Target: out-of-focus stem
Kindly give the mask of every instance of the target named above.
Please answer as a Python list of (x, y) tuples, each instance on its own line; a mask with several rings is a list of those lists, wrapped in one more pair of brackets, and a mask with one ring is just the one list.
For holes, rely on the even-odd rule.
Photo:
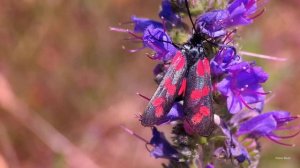
[[(0, 125), (0, 141), (3, 151), (3, 153), (6, 157), (8, 163), (10, 167), (15, 168), (20, 168), (19, 160), (18, 160), (16, 152), (12, 144), (11, 144), (9, 136), (5, 127), (1, 122)], [(0, 167), (2, 168), (1, 165)]]
[(267, 55), (259, 54), (246, 51), (240, 51), (239, 53), (242, 55), (247, 56), (260, 58), (265, 59), (277, 61), (287, 61), (287, 59), (285, 58), (280, 58)]
[(99, 168), (100, 166), (95, 163), (91, 158), (77, 147), (62, 134), (57, 130), (50, 124), (40, 116), (33, 112), (27, 107), (25, 103), (18, 99), (13, 92), (8, 82), (4, 76), (0, 72), (0, 106), (6, 111), (10, 114), (21, 124), (26, 128), (33, 132), (36, 136), (40, 138), (53, 152), (63, 154), (65, 157), (69, 167), (76, 168)]

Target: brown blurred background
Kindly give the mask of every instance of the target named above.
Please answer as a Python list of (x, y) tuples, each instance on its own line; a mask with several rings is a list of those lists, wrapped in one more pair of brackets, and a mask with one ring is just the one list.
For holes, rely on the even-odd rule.
[[(120, 167), (158, 167), (162, 161), (151, 158), (145, 147), (144, 143), (122, 131), (119, 126), (123, 124), (132, 129), (145, 138), (151, 138), (150, 130), (142, 127), (134, 116), (142, 111), (147, 102), (135, 95), (137, 91), (150, 96), (156, 88), (152, 78), (152, 69), (155, 63), (144, 56), (144, 52), (131, 54), (121, 48), (123, 44), (128, 48), (139, 47), (122, 40), (127, 35), (109, 31), (108, 26), (119, 26), (118, 23), (128, 21), (132, 15), (157, 19), (159, 0), (74, 0), (70, 1), (56, 0), (0, 0), (0, 156), (0, 168), (62, 168), (69, 167), (80, 168), (107, 167), (111, 168)], [(300, 68), (300, 21), (299, 0), (273, 0), (268, 3), (266, 12), (256, 20), (254, 24), (239, 31), (240, 39), (243, 50), (288, 58), (287, 62), (276, 62), (268, 60), (256, 59), (259, 65), (263, 66), (271, 77), (265, 88), (273, 90), (275, 97), (267, 106), (265, 110), (283, 109), (299, 115), (300, 93), (300, 82), (299, 78)], [(296, 168), (300, 167), (300, 152), (299, 147), (292, 148), (276, 145), (271, 141), (262, 139), (262, 160), (259, 167), (273, 167)], [(300, 136), (286, 142), (299, 144)], [(279, 160), (275, 157), (290, 157), (286, 160)]]

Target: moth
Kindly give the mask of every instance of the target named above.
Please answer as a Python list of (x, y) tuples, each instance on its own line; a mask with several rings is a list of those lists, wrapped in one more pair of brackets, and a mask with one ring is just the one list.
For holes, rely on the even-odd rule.
[[(179, 47), (177, 52), (173, 58), (163, 78), (154, 94), (150, 100), (144, 112), (141, 116), (140, 121), (143, 126), (153, 126), (162, 123), (165, 115), (169, 112), (176, 99), (180, 98), (184, 101), (183, 108), (185, 116), (184, 121), (185, 125), (194, 132), (202, 136), (209, 136), (212, 132), (214, 128), (214, 110), (212, 106), (213, 97), (212, 94), (212, 84), (211, 79), (210, 64), (207, 51), (213, 44), (207, 38), (205, 34), (198, 31), (197, 32), (193, 23), (194, 33), (190, 39), (186, 43)], [(186, 1), (186, 6), (188, 10), (189, 16), (192, 21), (188, 6)]]

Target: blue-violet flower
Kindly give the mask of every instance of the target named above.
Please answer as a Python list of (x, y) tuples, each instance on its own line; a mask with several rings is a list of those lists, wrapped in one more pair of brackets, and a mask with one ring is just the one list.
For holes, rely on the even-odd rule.
[(275, 142), (284, 145), (289, 145), (278, 141), (278, 140), (282, 139), (291, 138), (295, 136), (300, 133), (300, 131), (293, 135), (287, 136), (280, 136), (275, 134), (274, 131), (288, 129), (283, 127), (289, 122), (292, 121), (298, 118), (298, 116), (291, 116), (290, 112), (280, 111), (273, 111), (266, 113), (260, 114), (240, 124), (240, 126), (238, 130), (237, 135), (242, 135), (247, 134), (252, 137), (266, 137)]
[(164, 133), (158, 131), (156, 127), (153, 127), (152, 129), (152, 133), (153, 137), (151, 138), (150, 143), (154, 148), (151, 150), (150, 154), (155, 158), (160, 158), (173, 159), (177, 160), (178, 158), (178, 153), (167, 140), (164, 135)]
[(170, 43), (172, 43), (171, 39), (167, 33), (164, 30), (160, 28), (155, 28), (155, 27), (151, 25), (149, 26), (148, 26), (144, 32), (143, 39), (144, 46), (145, 46), (155, 51), (155, 56), (154, 54), (153, 59), (158, 59), (162, 61), (167, 61), (173, 58), (176, 53), (177, 49)]
[(265, 93), (261, 84), (265, 82), (268, 78), (268, 73), (264, 72), (262, 68), (254, 65), (254, 64), (247, 62), (242, 62), (228, 67), (228, 74), (222, 81), (217, 84), (217, 87), (221, 94), (227, 97), (227, 107), (229, 111), (233, 114), (238, 112), (245, 107), (254, 110), (248, 105), (253, 103), (263, 102), (265, 98)]

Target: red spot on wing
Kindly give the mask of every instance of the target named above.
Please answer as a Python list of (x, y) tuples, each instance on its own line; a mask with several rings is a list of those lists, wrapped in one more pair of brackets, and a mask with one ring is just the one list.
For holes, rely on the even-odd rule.
[(165, 100), (163, 99), (165, 98), (159, 97), (157, 98), (152, 102), (153, 106), (160, 106)]
[(172, 60), (171, 64), (175, 65), (178, 60), (181, 56), (182, 55), (180, 51), (176, 52), (176, 53)]
[(155, 112), (155, 116), (158, 118), (162, 116), (163, 114), (163, 110), (162, 106), (158, 106), (157, 108), (156, 106)]
[(197, 65), (197, 75), (200, 76), (204, 76), (205, 72), (204, 66), (202, 61), (199, 61)]
[(201, 89), (197, 89), (192, 91), (190, 99), (191, 98), (193, 100), (198, 100), (205, 96), (207, 96), (210, 92), (210, 88), (207, 86), (205, 86)]
[(165, 82), (165, 86), (167, 90), (168, 94), (173, 95), (175, 94), (176, 90), (176, 86), (172, 84), (172, 79), (171, 78), (167, 78)]
[(210, 114), (210, 110), (209, 108), (205, 106), (201, 106), (199, 109), (199, 111), (193, 115), (191, 120), (194, 125), (198, 124), (202, 121), (203, 117), (208, 116)]
[(204, 76), (206, 72), (207, 73), (210, 74), (210, 64), (208, 59), (206, 58), (204, 58), (201, 62), (200, 60), (197, 66), (197, 74), (200, 76)]
[(155, 109), (155, 116), (158, 118), (162, 116), (163, 114), (163, 106), (162, 106), (165, 101), (165, 99), (161, 97), (157, 97), (159, 98), (154, 99), (152, 103)]
[(187, 82), (186, 78), (184, 78), (181, 85), (180, 89), (178, 93), (178, 95), (182, 95), (185, 94), (185, 93)]
[(201, 111), (202, 112), (204, 116), (208, 116), (210, 113), (210, 109), (209, 108), (205, 106), (201, 106), (199, 111)]
[(177, 71), (182, 69), (183, 68), (185, 64), (185, 60), (181, 52), (179, 51), (178, 51), (175, 56), (172, 60), (171, 64), (175, 66), (175, 70)]
[(204, 68), (206, 73), (210, 74), (210, 63), (208, 59), (206, 58), (204, 58), (203, 63)]
[(177, 70), (177, 71), (182, 69), (184, 67), (185, 63), (185, 58), (184, 60), (183, 56), (181, 56), (179, 61), (175, 69)]

